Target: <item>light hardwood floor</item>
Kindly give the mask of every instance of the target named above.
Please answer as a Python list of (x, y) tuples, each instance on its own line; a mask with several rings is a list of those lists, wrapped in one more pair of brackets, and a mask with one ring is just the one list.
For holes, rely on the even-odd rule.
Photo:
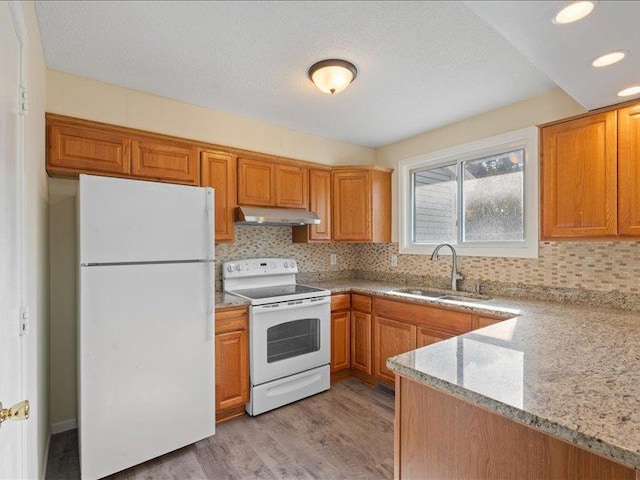
[[(394, 400), (391, 395), (371, 388), (352, 377), (332, 386), (329, 391), (253, 418), (247, 416), (217, 425), (215, 436), (114, 475), (110, 479), (248, 479), (252, 478), (269, 479), (389, 479), (393, 477), (393, 428)], [(79, 479), (77, 430), (56, 435), (52, 438), (46, 479)]]

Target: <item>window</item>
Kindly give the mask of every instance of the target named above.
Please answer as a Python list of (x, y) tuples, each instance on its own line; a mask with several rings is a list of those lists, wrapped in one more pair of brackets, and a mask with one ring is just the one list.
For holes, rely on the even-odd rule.
[(454, 244), (459, 253), (466, 255), (506, 257), (537, 257), (538, 223), (538, 172), (537, 129), (532, 127), (399, 162), (400, 222), (400, 253), (431, 253), (435, 245), (445, 242)]

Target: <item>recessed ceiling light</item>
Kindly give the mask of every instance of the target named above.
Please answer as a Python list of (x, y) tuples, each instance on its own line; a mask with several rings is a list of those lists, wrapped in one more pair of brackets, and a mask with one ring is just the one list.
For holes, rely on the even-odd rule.
[(554, 24), (567, 24), (575, 22), (584, 18), (592, 12), (595, 7), (595, 3), (592, 1), (581, 0), (579, 1), (573, 1), (558, 11), (554, 16), (552, 20)]
[(603, 67), (612, 65), (624, 59), (626, 55), (626, 51), (614, 51), (599, 56), (592, 61), (592, 66), (597, 67)]
[(640, 85), (636, 85), (624, 89), (620, 91), (617, 95), (621, 97), (631, 96), (633, 95), (640, 94)]

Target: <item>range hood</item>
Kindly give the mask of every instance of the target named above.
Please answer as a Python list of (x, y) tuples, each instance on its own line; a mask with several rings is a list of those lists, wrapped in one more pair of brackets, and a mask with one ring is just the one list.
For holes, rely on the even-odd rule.
[(306, 210), (302, 210), (282, 208), (252, 207), (242, 206), (236, 208), (236, 224), (245, 225), (289, 226), (310, 225), (316, 225), (320, 223), (320, 219), (316, 213)]

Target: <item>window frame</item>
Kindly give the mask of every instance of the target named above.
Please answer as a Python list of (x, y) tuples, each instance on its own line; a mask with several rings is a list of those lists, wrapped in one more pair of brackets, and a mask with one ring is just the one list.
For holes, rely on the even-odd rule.
[[(455, 246), (458, 254), (468, 256), (531, 258), (538, 258), (539, 228), (539, 152), (538, 144), (539, 132), (537, 127), (532, 126), (422, 155), (398, 161), (399, 237), (399, 253), (431, 255), (437, 243), (413, 243), (413, 185), (412, 172), (422, 168), (435, 168), (455, 164), (457, 175), (457, 228)], [(461, 162), (498, 154), (524, 148), (523, 193), (524, 241), (506, 242), (462, 242), (463, 202), (463, 189), (459, 186), (463, 179), (461, 172)]]

